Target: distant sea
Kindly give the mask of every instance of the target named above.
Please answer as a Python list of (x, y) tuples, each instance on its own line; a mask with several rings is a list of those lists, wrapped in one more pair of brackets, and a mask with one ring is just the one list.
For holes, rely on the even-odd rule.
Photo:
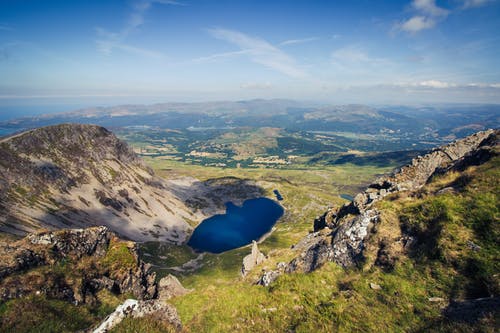
[(0, 122), (14, 119), (18, 118), (34, 116), (51, 113), (56, 113), (61, 112), (72, 111), (83, 107), (83, 105), (65, 104), (43, 105), (2, 105), (0, 100)]
[(67, 97), (27, 98), (0, 98), (0, 122), (17, 118), (35, 116), (45, 114), (67, 112), (93, 107), (103, 107), (130, 104), (144, 104), (163, 103), (169, 101), (168, 96), (91, 96), (87, 97)]

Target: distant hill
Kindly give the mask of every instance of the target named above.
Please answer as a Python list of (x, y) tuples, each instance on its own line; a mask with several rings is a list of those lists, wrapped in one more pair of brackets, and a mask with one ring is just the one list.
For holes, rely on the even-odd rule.
[(468, 135), (480, 130), (500, 127), (500, 105), (457, 105), (414, 107), (371, 107), (364, 105), (322, 105), (286, 100), (248, 100), (250, 101), (190, 103), (168, 103), (149, 105), (124, 105), (112, 107), (96, 107), (69, 112), (22, 118), (0, 123), (0, 132), (13, 132), (26, 129), (68, 122), (90, 123), (108, 127), (147, 126), (159, 128), (185, 129), (190, 127), (199, 128), (256, 127), (275, 127), (295, 131), (311, 131), (348, 132), (364, 134), (384, 134), (404, 141), (410, 138), (414, 141), (430, 139), (441, 137), (450, 140)]
[[(36, 129), (0, 140), (0, 232), (21, 235), (41, 229), (78, 228), (103, 224), (123, 237), (138, 241), (155, 240), (181, 244), (186, 241), (192, 226), (186, 223), (197, 224), (204, 218), (224, 209), (223, 203), (230, 200), (237, 202), (260, 195), (259, 188), (238, 179), (200, 182), (195, 179), (180, 179), (167, 182), (156, 177), (151, 169), (144, 164), (126, 144), (105, 128), (93, 125), (64, 124)], [(206, 195), (212, 192), (217, 194)]]

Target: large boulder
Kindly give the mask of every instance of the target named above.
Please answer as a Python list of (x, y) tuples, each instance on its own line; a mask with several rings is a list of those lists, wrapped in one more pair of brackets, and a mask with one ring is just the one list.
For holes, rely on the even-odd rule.
[(181, 296), (189, 292), (189, 290), (183, 287), (179, 280), (173, 275), (169, 274), (161, 279), (158, 283), (158, 300), (165, 301), (173, 297)]
[(249, 272), (256, 266), (262, 263), (266, 258), (259, 250), (257, 244), (254, 240), (252, 244), (252, 249), (250, 254), (244, 257), (242, 266), (241, 271), (242, 276), (244, 276)]
[(114, 312), (107, 317), (92, 333), (104, 333), (108, 332), (126, 318), (128, 317), (135, 318), (140, 318), (146, 316), (152, 316), (159, 321), (169, 323), (175, 330), (180, 331), (182, 327), (181, 322), (176, 309), (172, 306), (159, 300), (154, 300), (140, 301), (132, 299), (128, 299), (122, 304), (117, 307)]

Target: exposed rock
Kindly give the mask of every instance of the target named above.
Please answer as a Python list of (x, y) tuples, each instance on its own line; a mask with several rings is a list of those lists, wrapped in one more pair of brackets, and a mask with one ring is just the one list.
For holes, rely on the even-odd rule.
[(70, 255), (79, 258), (85, 255), (89, 256), (90, 255), (102, 256), (106, 253), (110, 240), (113, 235), (106, 227), (102, 226), (98, 227), (83, 229), (69, 229), (58, 232), (42, 232), (28, 235), (27, 238), (31, 244), (47, 246), (58, 256), (65, 257)]
[(156, 273), (152, 272), (151, 265), (137, 259), (137, 254), (133, 253), (136, 257), (137, 263), (133, 269), (123, 271), (119, 271), (112, 275), (115, 280), (114, 290), (121, 294), (129, 292), (139, 299), (153, 299), (157, 294)]
[(264, 286), (268, 286), (274, 282), (282, 273), (280, 271), (276, 270), (270, 270), (272, 271), (267, 271), (263, 273), (263, 274), (257, 282), (256, 284)]
[[(153, 172), (133, 151), (128, 145), (104, 128), (92, 125), (64, 124), (36, 129), (0, 140), (0, 201), (2, 205), (0, 217), (0, 231), (21, 236), (44, 229), (81, 228), (98, 225), (105, 225), (122, 236), (138, 241), (158, 240), (182, 244), (191, 228), (185, 221), (185, 218), (195, 218), (190, 213), (191, 209), (185, 204), (184, 199), (176, 196), (166, 183), (156, 178)], [(139, 192), (133, 191), (140, 188)]]
[(161, 279), (158, 283), (158, 299), (161, 301), (165, 301), (173, 297), (182, 296), (190, 291), (184, 288), (177, 278), (170, 274)]
[(472, 250), (476, 252), (482, 249), (481, 248), (481, 247), (473, 242), (469, 240), (468, 242), (467, 240), (467, 246)]
[(211, 216), (225, 212), (225, 202), (240, 204), (246, 200), (263, 196), (263, 188), (254, 181), (232, 177), (224, 177), (202, 181), (189, 177), (165, 180), (156, 177), (152, 170), (136, 155), (130, 147), (105, 128), (93, 125), (71, 124), (61, 124), (32, 130), (5, 138), (0, 139), (0, 232), (21, 236), (42, 230), (54, 230), (68, 228), (84, 228), (103, 224), (122, 237), (137, 241), (157, 241), (180, 244), (185, 242), (193, 227), (187, 221), (201, 221)]
[(447, 187), (443, 188), (436, 192), (437, 195), (441, 195), (443, 194), (454, 193), (455, 191), (456, 190), (452, 187)]
[(172, 306), (158, 300), (139, 301), (132, 299), (127, 299), (124, 303), (118, 306), (113, 313), (108, 316), (92, 333), (104, 333), (108, 332), (127, 317), (140, 318), (150, 314), (160, 321), (169, 323), (175, 330), (180, 331), (182, 327), (180, 319), (175, 308)]
[(256, 284), (264, 286), (268, 286), (274, 282), (278, 277), (284, 273), (286, 268), (287, 268), (287, 264), (284, 262), (279, 262), (277, 265), (277, 269), (275, 270), (265, 271), (263, 274), (256, 283)]
[(329, 208), (322, 216), (319, 216), (314, 220), (313, 229), (314, 232), (318, 231), (327, 227), (331, 229), (335, 227), (336, 212), (333, 208)]
[(379, 212), (375, 210), (367, 210), (347, 221), (342, 224), (336, 231), (332, 242), (333, 254), (332, 260), (344, 267), (350, 266), (362, 258), (362, 253), (364, 249), (364, 240), (368, 235), (370, 230), (379, 220)]
[(337, 214), (339, 219), (349, 214), (359, 214), (365, 210), (371, 205), (391, 193), (406, 190), (415, 190), (425, 185), (432, 176), (436, 173), (444, 172), (450, 168), (457, 167), (463, 164), (469, 165), (472, 163), (484, 163), (491, 155), (489, 147), (496, 145), (498, 142), (497, 136), (499, 131), (491, 130), (475, 133), (465, 138), (435, 149), (424, 156), (419, 156), (413, 159), (411, 164), (403, 167), (391, 176), (387, 177), (382, 177), (368, 187), (364, 192), (357, 194), (352, 202), (342, 207)]
[(445, 300), (444, 298), (440, 297), (432, 297), (428, 298), (429, 303), (430, 302), (435, 302), (433, 303), (440, 302), (444, 302)]
[(241, 271), (242, 276), (244, 276), (249, 272), (256, 266), (261, 264), (266, 258), (264, 254), (259, 251), (257, 243), (254, 240), (252, 243), (252, 249), (250, 254), (244, 257), (242, 266)]
[(293, 259), (287, 266), (285, 270), (288, 273), (296, 271), (309, 272), (319, 267), (332, 258), (333, 254), (333, 250), (331, 246), (331, 236), (322, 234), (320, 231), (316, 233), (312, 233), (305, 237), (306, 246), (303, 244), (299, 244), (298, 248), (304, 248), (297, 258)]
[(381, 286), (375, 283), (371, 283), (369, 284), (371, 289), (376, 290), (380, 290), (382, 289)]
[[(433, 150), (424, 156), (420, 156), (412, 160), (411, 164), (402, 168), (391, 176), (380, 178), (363, 192), (356, 195), (351, 203), (344, 205), (336, 212), (328, 212), (314, 221), (314, 233), (306, 236), (294, 247), (300, 254), (288, 264), (285, 271), (290, 272), (298, 271), (309, 272), (319, 267), (328, 261), (332, 261), (344, 267), (352, 266), (364, 259), (363, 253), (366, 240), (380, 219), (378, 211), (372, 208), (373, 204), (391, 193), (408, 190), (415, 191), (427, 183), (433, 175), (445, 172), (449, 170), (464, 168), (469, 165), (475, 165), (483, 163), (498, 153), (500, 130), (487, 130), (470, 136)], [(395, 260), (384, 254), (384, 249), (381, 245), (376, 263), (390, 270)], [(263, 273), (259, 284), (267, 285), (277, 274), (273, 271)], [(405, 247), (415, 241), (413, 237), (405, 237), (402, 241)]]
[[(155, 297), (157, 292), (154, 273), (150, 270), (150, 266), (138, 259), (137, 249), (134, 243), (119, 239), (105, 227), (95, 227), (84, 229), (72, 229), (53, 232), (43, 232), (32, 234), (16, 242), (9, 244), (0, 244), (0, 300), (16, 298), (35, 293), (48, 295), (52, 298), (62, 299), (74, 303), (86, 303), (95, 301), (95, 295), (99, 290), (106, 289), (118, 294), (129, 293), (140, 299), (150, 299)], [(109, 262), (108, 254), (112, 247), (124, 248), (126, 252), (120, 252), (124, 259), (115, 258), (113, 262)], [(48, 268), (65, 264), (64, 274)], [(79, 268), (78, 264), (82, 259), (86, 264), (85, 269)], [(43, 269), (33, 272), (31, 270), (38, 267)], [(120, 260), (127, 262), (121, 264)]]

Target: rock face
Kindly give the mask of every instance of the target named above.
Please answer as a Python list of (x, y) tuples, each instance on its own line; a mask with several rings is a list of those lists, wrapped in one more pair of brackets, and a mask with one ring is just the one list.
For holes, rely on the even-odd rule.
[(252, 243), (252, 250), (250, 254), (244, 257), (241, 272), (242, 276), (244, 276), (256, 266), (260, 264), (266, 259), (263, 253), (260, 252), (258, 248), (257, 244), (254, 240)]
[(96, 293), (103, 289), (119, 294), (128, 292), (140, 299), (150, 299), (156, 297), (157, 289), (155, 281), (155, 273), (151, 272), (149, 266), (138, 259), (137, 250), (134, 243), (119, 239), (105, 227), (93, 227), (95, 228), (62, 230), (55, 232), (42, 232), (29, 235), (23, 239), (10, 244), (0, 243), (0, 300), (4, 300), (21, 297), (31, 294), (44, 294), (51, 297), (68, 301), (76, 304), (94, 302)]
[(165, 301), (171, 298), (184, 295), (190, 291), (184, 288), (177, 278), (170, 274), (158, 281), (158, 294), (157, 298), (161, 301)]
[(0, 231), (18, 235), (24, 235), (41, 229), (80, 228), (103, 224), (122, 236), (138, 241), (156, 240), (177, 243), (183, 243), (190, 226), (185, 222), (185, 218), (197, 219), (190, 214), (190, 209), (160, 180), (153, 173), (133, 151), (113, 134), (104, 128), (92, 125), (66, 124), (36, 129), (0, 140)]
[(357, 194), (351, 203), (342, 207), (337, 214), (337, 220), (349, 214), (358, 214), (365, 210), (373, 203), (381, 199), (390, 193), (407, 190), (410, 191), (415, 190), (426, 184), (433, 174), (442, 172), (465, 160), (472, 159), (477, 160), (477, 156), (473, 156), (476, 152), (481, 151), (481, 147), (486, 147), (490, 146), (497, 136), (498, 131), (490, 130), (474, 134), (465, 138), (435, 149), (424, 156), (420, 156), (412, 160), (411, 164), (403, 167), (392, 175), (387, 177), (382, 177), (368, 187), (364, 192)]
[[(496, 154), (500, 135), (500, 130), (488, 130), (470, 136), (433, 150), (424, 156), (414, 159), (410, 165), (403, 167), (391, 176), (380, 178), (363, 192), (356, 195), (352, 202), (343, 206), (335, 212), (330, 210), (314, 221), (314, 232), (308, 235), (294, 247), (300, 252), (298, 256), (289, 263), (285, 269), (287, 273), (296, 271), (309, 272), (319, 267), (328, 261), (332, 261), (344, 267), (353, 266), (363, 258), (364, 243), (379, 220), (379, 212), (371, 206), (389, 194), (401, 191), (415, 191), (427, 183), (433, 175), (443, 173), (453, 169), (460, 170), (469, 165), (475, 165), (483, 163)], [(265, 272), (260, 281), (269, 280), (270, 275), (275, 280), (278, 271)]]
[(182, 327), (180, 319), (175, 308), (172, 306), (158, 300), (138, 301), (133, 299), (129, 299), (116, 308), (114, 312), (107, 317), (92, 333), (106, 333), (121, 322), (125, 317), (140, 318), (151, 314), (156, 319), (170, 324), (176, 331), (180, 331)]
[(251, 181), (228, 177), (201, 182), (193, 178), (171, 179), (166, 181), (156, 177), (153, 172), (127, 145), (105, 128), (92, 125), (66, 124), (36, 129), (0, 140), (0, 232), (23, 236), (42, 229), (82, 228), (104, 224), (121, 236), (136, 241), (161, 241), (180, 244), (185, 242), (192, 227), (185, 221), (200, 221), (214, 214), (223, 213), (225, 209), (224, 203), (230, 201), (238, 204), (247, 199), (261, 196), (262, 189)]

